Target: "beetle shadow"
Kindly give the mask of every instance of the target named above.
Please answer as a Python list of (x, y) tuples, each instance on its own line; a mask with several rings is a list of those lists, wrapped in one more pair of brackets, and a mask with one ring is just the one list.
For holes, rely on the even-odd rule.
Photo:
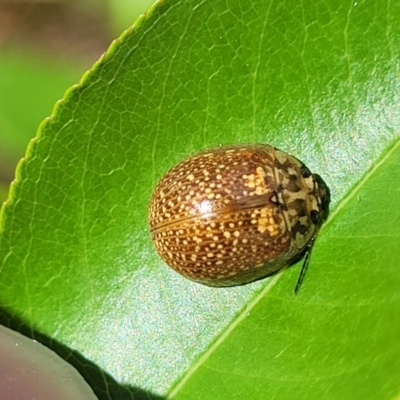
[(0, 307), (0, 324), (6, 327), (18, 332), (27, 337), (35, 340), (53, 351), (76, 369), (91, 388), (99, 400), (162, 400), (165, 398), (137, 387), (126, 385), (119, 383), (98, 366), (84, 357), (78, 352), (33, 329), (27, 324), (12, 315), (3, 308)]

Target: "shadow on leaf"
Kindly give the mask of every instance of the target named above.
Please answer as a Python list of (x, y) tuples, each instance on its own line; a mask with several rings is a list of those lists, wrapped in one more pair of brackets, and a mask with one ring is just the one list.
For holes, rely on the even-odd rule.
[(98, 366), (84, 358), (81, 354), (38, 332), (17, 318), (12, 316), (2, 308), (0, 308), (0, 324), (39, 342), (53, 351), (77, 370), (89, 385), (99, 400), (161, 400), (164, 398), (136, 387), (121, 384), (116, 381), (108, 374), (102, 370)]

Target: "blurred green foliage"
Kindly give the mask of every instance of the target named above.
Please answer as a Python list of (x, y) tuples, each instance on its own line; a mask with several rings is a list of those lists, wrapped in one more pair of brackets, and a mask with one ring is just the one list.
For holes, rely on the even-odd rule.
[[(63, 97), (65, 90), (72, 85), (78, 82), (85, 70), (97, 59), (88, 57), (76, 51), (75, 55), (68, 50), (68, 57), (63, 53), (69, 41), (73, 47), (73, 42), (76, 38), (63, 37), (63, 42), (58, 50), (53, 49), (49, 51), (44, 42), (37, 41), (33, 47), (27, 26), (34, 25), (41, 21), (30, 21), (29, 11), (22, 19), (23, 29), (27, 33), (25, 37), (18, 36), (18, 40), (3, 41), (0, 53), (0, 205), (7, 198), (9, 182), (14, 178), (15, 167), (24, 154), (30, 140), (35, 137), (37, 128), (42, 120), (50, 115), (57, 100)], [(107, 32), (112, 31), (114, 36), (118, 36), (122, 31), (130, 26), (141, 13), (145, 12), (152, 2), (148, 0), (107, 0), (101, 1), (85, 0), (68, 5), (72, 11), (69, 15), (71, 19), (80, 9), (95, 15), (107, 15), (108, 19), (104, 20), (103, 30)], [(0, 8), (0, 13), (10, 12), (9, 8)], [(25, 8), (36, 3), (24, 2)], [(54, 6), (56, 2), (48, 4), (51, 13), (50, 6)], [(19, 26), (14, 26), (13, 30), (18, 30)], [(102, 51), (106, 50), (105, 43)]]

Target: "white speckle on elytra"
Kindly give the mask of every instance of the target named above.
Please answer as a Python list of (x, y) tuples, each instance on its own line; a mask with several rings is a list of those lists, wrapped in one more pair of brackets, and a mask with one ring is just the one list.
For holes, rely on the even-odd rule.
[(321, 203), (320, 192), (313, 175), (306, 177), (301, 171), (302, 165), (297, 159), (268, 145), (241, 145), (226, 147), (222, 146), (194, 156), (177, 165), (161, 179), (152, 197), (149, 216), (151, 235), (157, 249), (165, 261), (173, 268), (194, 280), (207, 284), (230, 285), (254, 280), (283, 267), (297, 255), (293, 249), (297, 246), (300, 252), (315, 235), (318, 227), (310, 219), (310, 210), (320, 211)]

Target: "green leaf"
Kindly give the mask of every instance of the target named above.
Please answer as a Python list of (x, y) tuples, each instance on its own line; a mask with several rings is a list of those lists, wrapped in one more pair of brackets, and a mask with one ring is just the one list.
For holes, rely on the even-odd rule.
[[(161, 1), (110, 47), (106, 54), (56, 108), (51, 119), (44, 122), (19, 168), (0, 222), (0, 297), (5, 323), (18, 327), (21, 323), (76, 365), (100, 398), (158, 397), (193, 399), (333, 399), (392, 399), (400, 394), (400, 329), (400, 274), (397, 269), (400, 218), (398, 178), (400, 169), (399, 86), (400, 27), (397, 21), (400, 5), (382, 0), (352, 2), (326, 0), (321, 2), (239, 1), (189, 1)], [(297, 296), (292, 295), (299, 268), (294, 266), (270, 278), (243, 287), (215, 289), (187, 281), (165, 266), (152, 247), (147, 226), (147, 210), (152, 188), (167, 169), (195, 151), (222, 143), (266, 142), (292, 153), (325, 179), (332, 193), (331, 215), (318, 238), (305, 282)]]
[[(400, 142), (364, 177), (335, 211), (320, 237), (313, 253), (312, 268), (306, 284), (296, 298), (290, 290), (296, 275), (294, 269), (286, 272), (272, 290), (267, 286), (226, 329), (200, 360), (195, 363), (175, 389), (176, 399), (200, 398), (205, 399), (226, 398), (251, 398), (264, 399), (267, 393), (278, 399), (306, 398), (333, 399), (381, 399), (398, 397), (400, 364), (399, 319), (400, 294), (397, 288), (400, 283), (398, 268), (399, 258), (399, 214), (397, 205), (400, 194), (400, 188), (392, 185), (393, 179), (400, 179)], [(220, 384), (210, 391), (203, 391), (218, 375)], [(388, 210), (396, 211), (388, 219)]]

